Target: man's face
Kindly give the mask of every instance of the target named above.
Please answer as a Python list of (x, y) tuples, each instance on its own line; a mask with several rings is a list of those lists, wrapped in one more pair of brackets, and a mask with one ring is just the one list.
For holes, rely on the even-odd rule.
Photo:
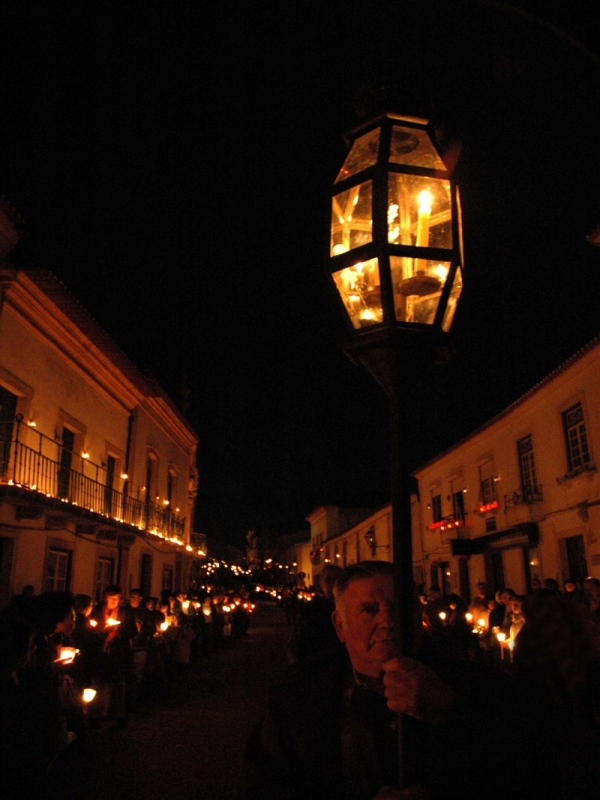
[(121, 598), (120, 594), (110, 594), (105, 597), (105, 606), (107, 610), (111, 611), (117, 608), (119, 605)]
[(139, 607), (141, 602), (141, 596), (137, 595), (130, 595), (129, 600), (129, 605), (134, 609)]
[(379, 678), (383, 670), (381, 665), (395, 655), (393, 607), (394, 588), (392, 576), (378, 575), (371, 577), (352, 581), (344, 592), (340, 609), (333, 612), (333, 620), (339, 638), (345, 645), (354, 668), (361, 674)]

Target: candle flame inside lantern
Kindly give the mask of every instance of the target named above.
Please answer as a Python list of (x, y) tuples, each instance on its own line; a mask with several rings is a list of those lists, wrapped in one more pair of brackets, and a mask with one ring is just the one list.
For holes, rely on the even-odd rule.
[(430, 214), (431, 212), (432, 195), (430, 191), (424, 190), (419, 193), (418, 199), (418, 209), (420, 213), (425, 213)]

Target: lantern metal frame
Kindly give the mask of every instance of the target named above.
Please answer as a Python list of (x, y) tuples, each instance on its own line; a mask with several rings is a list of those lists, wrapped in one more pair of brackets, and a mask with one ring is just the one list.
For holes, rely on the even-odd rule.
[[(371, 241), (334, 255), (331, 234), (329, 245), (329, 274), (335, 289), (339, 292), (334, 276), (343, 270), (376, 259), (378, 267), (382, 319), (358, 326), (353, 323), (347, 309), (346, 317), (356, 337), (377, 339), (377, 332), (406, 329), (428, 331), (433, 335), (447, 332), (450, 326), (455, 306), (449, 305), (452, 289), (458, 285), (458, 295), (462, 287), (462, 242), (460, 202), (458, 188), (451, 174), (445, 167), (435, 143), (433, 132), (427, 120), (387, 113), (351, 131), (345, 139), (349, 144), (347, 159), (356, 140), (379, 128), (377, 156), (373, 163), (340, 180), (338, 175), (331, 194), (333, 203), (335, 198), (369, 181), (372, 186), (372, 220)], [(450, 189), (449, 207), (450, 211), (451, 247), (437, 247), (389, 241), (389, 186), (391, 177), (401, 175), (437, 181), (446, 181)], [(391, 259), (395, 257), (423, 262), (436, 260), (449, 265), (447, 275), (440, 285), (440, 295), (432, 322), (408, 321), (397, 318), (394, 280), (392, 274)], [(394, 128), (400, 127), (422, 138), (426, 136), (433, 151), (439, 157), (435, 168), (391, 161)]]

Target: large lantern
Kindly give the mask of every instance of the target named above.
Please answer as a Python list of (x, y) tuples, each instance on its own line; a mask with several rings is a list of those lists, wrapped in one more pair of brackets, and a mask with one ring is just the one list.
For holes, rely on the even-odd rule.
[(354, 330), (385, 328), (416, 328), (448, 332), (462, 288), (460, 215), (458, 191), (431, 138), (426, 120), (387, 114), (351, 133), (349, 151), (335, 181), (332, 196), (329, 264), (333, 280)]

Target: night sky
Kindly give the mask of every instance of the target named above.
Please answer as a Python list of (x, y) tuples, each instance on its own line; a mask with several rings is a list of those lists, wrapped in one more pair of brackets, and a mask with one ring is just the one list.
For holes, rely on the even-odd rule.
[(434, 368), (414, 390), (412, 461), (417, 466), (494, 414), (599, 332), (600, 254), (585, 238), (600, 221), (600, 138), (597, 121), (600, 74), (597, 13), (578, 0), (559, 11), (544, 3), (422, 2), (222, 2), (213, 6), (194, 2), (100, 3), (3, 2), (0, 30), (0, 192), (22, 213), (28, 235), (13, 254), (15, 263), (52, 269), (134, 362), (153, 375), (186, 413), (199, 436), (200, 487), (197, 528), (219, 540), (240, 544), (248, 528), (292, 530), (317, 505), (336, 503), (377, 507), (389, 499), (388, 402), (376, 383), (342, 354), (346, 325), (324, 272), (329, 188), (345, 155), (342, 133), (383, 108), (433, 119), (445, 153), (460, 154), (455, 169), (462, 191), (466, 261), (465, 288), (450, 340), (451, 360)]

